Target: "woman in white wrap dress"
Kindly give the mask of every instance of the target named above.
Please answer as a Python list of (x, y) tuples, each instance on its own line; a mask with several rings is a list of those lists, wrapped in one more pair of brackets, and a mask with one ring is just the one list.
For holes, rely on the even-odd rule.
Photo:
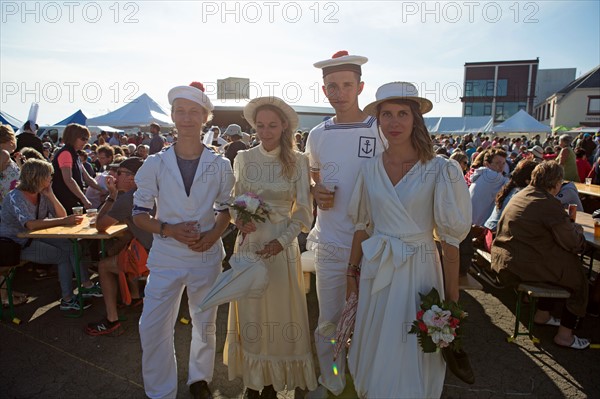
[[(356, 226), (348, 272), (349, 293), (356, 288), (354, 276), (358, 264), (362, 261), (358, 309), (354, 334), (348, 358), (349, 369), (353, 376), (356, 390), (361, 398), (429, 398), (440, 397), (443, 387), (446, 366), (441, 353), (423, 353), (416, 336), (407, 334), (420, 306), (419, 293), (427, 294), (434, 286), (443, 297), (458, 301), (458, 247), (470, 228), (471, 204), (468, 191), (458, 163), (434, 156), (430, 139), (421, 115), (432, 108), (431, 102), (418, 96), (416, 88), (408, 83), (396, 82), (382, 86), (377, 92), (377, 100), (365, 108), (365, 112), (377, 117), (380, 128), (388, 142), (388, 146), (382, 155), (365, 164), (359, 176), (349, 209)], [(441, 241), (444, 266), (443, 271), (434, 239)]]
[(246, 388), (244, 398), (257, 399), (262, 389), (261, 399), (276, 399), (276, 391), (292, 390), (296, 387), (313, 390), (317, 387), (311, 345), (307, 309), (297, 236), (302, 231), (308, 232), (313, 220), (309, 181), (308, 160), (303, 154), (294, 150), (292, 136), (298, 122), (298, 117), (291, 107), (276, 97), (263, 97), (252, 100), (245, 108), (244, 115), (247, 121), (256, 128), (262, 144), (251, 149), (239, 152), (234, 162), (234, 173), (237, 180), (233, 190), (236, 196), (249, 192), (257, 193), (271, 208), (269, 219), (264, 222), (246, 223), (236, 220), (236, 225), (246, 236), (240, 245), (240, 238), (236, 244), (236, 251), (252, 251), (263, 257), (268, 271), (269, 284), (262, 297), (255, 299), (245, 299), (230, 303), (228, 331), (224, 352), (224, 361), (228, 366), (229, 378), (242, 377)]

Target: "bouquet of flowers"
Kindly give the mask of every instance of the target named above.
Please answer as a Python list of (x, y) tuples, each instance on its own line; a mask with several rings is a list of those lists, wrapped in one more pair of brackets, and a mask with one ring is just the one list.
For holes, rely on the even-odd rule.
[[(237, 212), (239, 218), (244, 224), (253, 221), (265, 222), (269, 215), (271, 209), (270, 209), (269, 205), (264, 202), (261, 197), (256, 194), (251, 192), (247, 192), (238, 196), (230, 202), (223, 204), (228, 206)], [(243, 244), (245, 238), (245, 234), (242, 234), (242, 240), (239, 245)]]
[(462, 326), (468, 314), (454, 301), (442, 301), (437, 290), (433, 287), (427, 295), (419, 294), (421, 301), (420, 308), (409, 332), (411, 334), (417, 334), (423, 352), (428, 353), (436, 352), (439, 348), (450, 370), (463, 381), (469, 384), (473, 384), (475, 379), (467, 354), (462, 349), (461, 337), (463, 332)]
[(452, 301), (441, 301), (438, 291), (434, 288), (426, 295), (419, 293), (421, 300), (420, 310), (417, 312), (416, 319), (413, 323), (409, 333), (418, 335), (418, 340), (424, 353), (430, 353), (435, 352), (438, 348), (442, 349), (448, 347), (455, 351), (460, 351), (461, 347), (461, 339), (462, 329), (460, 328), (467, 315), (457, 303)]

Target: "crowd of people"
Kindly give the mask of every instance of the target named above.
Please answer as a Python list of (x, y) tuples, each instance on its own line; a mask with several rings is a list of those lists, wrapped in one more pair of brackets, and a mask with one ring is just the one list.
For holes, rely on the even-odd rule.
[[(124, 304), (143, 304), (139, 325), (142, 349), (142, 372), (146, 394), (153, 399), (177, 396), (177, 363), (173, 348), (174, 327), (185, 288), (192, 322), (188, 383), (193, 398), (210, 398), (216, 347), (215, 332), (206, 327), (216, 323), (217, 308), (200, 309), (200, 303), (221, 272), (225, 252), (221, 236), (232, 222), (240, 232), (233, 251), (253, 253), (263, 260), (270, 280), (262, 298), (242, 298), (230, 303), (224, 358), (231, 379), (241, 378), (246, 386), (244, 398), (276, 398), (279, 390), (299, 388), (309, 390), (309, 399), (341, 394), (346, 384), (346, 360), (359, 397), (440, 397), (447, 367), (441, 353), (423, 353), (415, 335), (402, 334), (417, 316), (421, 295), (434, 288), (447, 300), (458, 301), (461, 282), (471, 263), (474, 239), (486, 241), (495, 268), (506, 282), (543, 281), (562, 285), (572, 293), (560, 321), (549, 314), (550, 305), (541, 302), (536, 322), (560, 327), (554, 342), (565, 347), (584, 349), (590, 342), (572, 334), (587, 305), (587, 282), (576, 257), (585, 243), (580, 227), (568, 219), (563, 204), (581, 204), (572, 182), (600, 178), (598, 139), (584, 134), (572, 143), (569, 136), (502, 138), (479, 134), (430, 136), (422, 117), (434, 107), (410, 82), (391, 82), (378, 88), (375, 100), (361, 111), (357, 100), (363, 89), (362, 68), (368, 58), (341, 52), (313, 65), (322, 71), (323, 89), (336, 114), (306, 133), (298, 129), (299, 118), (293, 108), (277, 97), (254, 98), (244, 109), (244, 117), (253, 130), (249, 135), (237, 123), (224, 128), (209, 126), (214, 108), (201, 83), (175, 87), (167, 93), (176, 130), (165, 139), (158, 124), (150, 124), (151, 137), (101, 134), (92, 144), (88, 128), (73, 123), (65, 128), (60, 147), (40, 140), (29, 122), (17, 138), (9, 126), (0, 126), (0, 235), (20, 243), (24, 261), (57, 264), (62, 296), (60, 310), (78, 310), (81, 304), (74, 299), (71, 276), (76, 263), (68, 240), (20, 239), (18, 233), (52, 226), (81, 224), (83, 216), (74, 214), (74, 208), (99, 209), (95, 227), (101, 232), (118, 223), (127, 223), (129, 233), (112, 243), (98, 266), (100, 284), (90, 281), (87, 268), (81, 267), (83, 297), (104, 296), (107, 317), (84, 327), (89, 335), (118, 334), (121, 330), (117, 309), (119, 293)], [(313, 359), (298, 240), (300, 232), (308, 233), (307, 249), (314, 251), (319, 315), (314, 337), (318, 366)], [(332, 336), (351, 293), (358, 293), (357, 322), (349, 351), (334, 358)], [(252, 191), (271, 207), (268, 221), (250, 223), (226, 205), (230, 198)], [(135, 278), (147, 276), (143, 299)], [(282, 327), (292, 325), (298, 331), (295, 340)], [(412, 365), (398, 370), (397, 363)]]

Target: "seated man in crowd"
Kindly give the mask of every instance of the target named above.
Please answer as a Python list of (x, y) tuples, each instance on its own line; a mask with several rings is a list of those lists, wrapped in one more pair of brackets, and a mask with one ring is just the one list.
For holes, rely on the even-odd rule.
[[(101, 335), (121, 332), (117, 309), (117, 287), (121, 284), (121, 292), (126, 295), (130, 292), (130, 298), (122, 298), (125, 303), (133, 297), (135, 302), (141, 302), (138, 286), (134, 281), (128, 280), (124, 281), (124, 273), (133, 271), (139, 277), (147, 274), (148, 270), (145, 264), (148, 252), (152, 244), (152, 234), (138, 228), (132, 221), (133, 195), (137, 188), (134, 179), (136, 173), (143, 163), (141, 158), (134, 157), (127, 159), (120, 163), (116, 179), (109, 175), (106, 180), (109, 195), (97, 218), (96, 227), (98, 231), (104, 231), (111, 226), (120, 223), (126, 223), (134, 238), (129, 242), (117, 253), (102, 259), (99, 264), (100, 281), (103, 288), (104, 298), (107, 313), (106, 318), (98, 322), (88, 324), (85, 330), (88, 335)], [(119, 284), (116, 276), (120, 275)]]
[(563, 168), (553, 160), (538, 164), (533, 171), (530, 185), (513, 196), (501, 216), (491, 251), (493, 269), (499, 273), (500, 280), (507, 286), (516, 285), (522, 281), (554, 284), (568, 290), (571, 295), (567, 300), (560, 319), (555, 319), (550, 313), (555, 302), (550, 298), (540, 298), (534, 319), (534, 323), (559, 327), (554, 339), (556, 345), (577, 349), (586, 349), (591, 342), (587, 339), (579, 338), (572, 332), (577, 326), (580, 318), (585, 316), (588, 297), (588, 284), (578, 255), (585, 247), (586, 242), (582, 227), (571, 220), (560, 202), (556, 197), (562, 185), (564, 174)]
[[(98, 173), (95, 178), (96, 182), (101, 188), (106, 189), (106, 177), (110, 174), (114, 175), (115, 174), (110, 172), (110, 165), (113, 161), (114, 155), (114, 148), (108, 145), (102, 145), (97, 148), (97, 160), (99, 167)], [(99, 191), (92, 187), (88, 187), (85, 194), (88, 199), (92, 204), (93, 208), (99, 208), (104, 202), (106, 194)]]
[(509, 180), (508, 178), (503, 175), (507, 155), (504, 150), (498, 148), (494, 148), (485, 154), (483, 162), (484, 166), (477, 169), (471, 176), (471, 184), (469, 188), (473, 211), (472, 220), (472, 225), (482, 226), (490, 215), (494, 208), (496, 195)]

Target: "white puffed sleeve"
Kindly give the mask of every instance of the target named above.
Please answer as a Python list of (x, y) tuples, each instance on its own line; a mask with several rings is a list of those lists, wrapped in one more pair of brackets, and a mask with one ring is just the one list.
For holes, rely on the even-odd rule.
[(373, 229), (373, 225), (369, 211), (371, 210), (365, 179), (366, 168), (362, 167), (358, 176), (348, 208), (348, 213), (355, 226), (355, 231), (366, 230), (368, 226), (370, 231)]
[(296, 163), (295, 198), (291, 212), (291, 221), (284, 233), (277, 239), (284, 248), (292, 242), (302, 230), (302, 232), (308, 233), (312, 224), (313, 218), (312, 198), (310, 194), (310, 181), (308, 159), (306, 156), (300, 153), (296, 153)]
[(142, 213), (150, 213), (155, 205), (155, 200), (158, 196), (159, 189), (157, 176), (159, 168), (162, 162), (159, 156), (153, 156), (147, 158), (147, 159), (136, 173), (134, 178), (137, 188), (134, 194), (134, 206), (132, 214), (134, 215)]
[(219, 192), (213, 206), (216, 211), (224, 211), (228, 210), (228, 206), (224, 205), (229, 199), (233, 190), (234, 184), (235, 183), (234, 176), (229, 160), (225, 158), (219, 158), (218, 170), (220, 171), (220, 183)]
[(434, 217), (437, 236), (441, 240), (456, 247), (459, 247), (460, 242), (464, 240), (471, 227), (472, 213), (472, 207), (469, 192), (459, 164), (453, 160), (446, 160), (439, 157), (433, 160), (438, 163), (440, 171), (436, 183), (434, 198)]
[[(240, 195), (249, 191), (244, 184), (244, 180), (242, 175), (242, 171), (244, 170), (246, 158), (246, 151), (239, 151), (237, 155), (233, 164), (233, 173), (235, 180), (231, 195), (231, 198), (234, 198)], [(232, 208), (230, 208), (231, 222), (235, 224), (235, 220), (237, 219), (237, 212)]]

